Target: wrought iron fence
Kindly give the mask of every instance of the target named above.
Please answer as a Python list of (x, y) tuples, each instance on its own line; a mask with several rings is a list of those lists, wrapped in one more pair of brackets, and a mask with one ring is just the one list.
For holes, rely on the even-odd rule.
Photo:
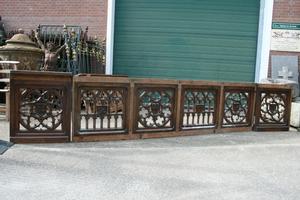
[[(289, 127), (291, 99), (291, 87), (284, 85), (265, 85), (246, 83), (224, 83), (201, 81), (185, 81), (150, 79), (132, 79), (125, 77), (104, 76), (81, 74), (73, 77), (73, 102), (72, 111), (73, 115), (72, 126), (73, 141), (115, 140), (164, 137), (238, 131), (247, 131), (254, 130), (263, 131), (274, 130), (287, 131)], [(28, 136), (41, 138), (63, 134), (70, 134), (71, 116), (66, 114), (71, 112), (71, 90), (70, 75), (65, 76), (49, 73), (30, 73), (12, 72), (12, 93), (11, 100), (13, 104), (11, 126), (11, 136), (13, 140), (19, 142)]]
[[(58, 71), (65, 72), (72, 72), (73, 74), (86, 73), (90, 73), (105, 74), (105, 40), (101, 40), (94, 38), (88, 37), (88, 28), (83, 32), (80, 26), (46, 25), (40, 25), (38, 29), (39, 37), (45, 46), (47, 42), (53, 42), (57, 48), (65, 44), (66, 44), (66, 51), (62, 51), (59, 56), (57, 67)], [(31, 38), (34, 40), (34, 37)]]

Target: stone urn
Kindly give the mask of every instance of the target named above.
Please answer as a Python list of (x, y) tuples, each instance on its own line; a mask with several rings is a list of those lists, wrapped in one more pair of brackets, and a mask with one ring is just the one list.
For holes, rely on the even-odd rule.
[(31, 41), (31, 40), (27, 35), (23, 34), (15, 34), (11, 39), (6, 41), (6, 45), (0, 47), (0, 60), (9, 61), (18, 61), (21, 63), (17, 65), (17, 70), (40, 70), (43, 65), (44, 53), (41, 49), (37, 47), (35, 43)]

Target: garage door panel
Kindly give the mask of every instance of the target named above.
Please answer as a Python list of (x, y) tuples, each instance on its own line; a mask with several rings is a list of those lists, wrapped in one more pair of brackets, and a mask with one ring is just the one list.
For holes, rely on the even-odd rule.
[(116, 0), (115, 33), (114, 60), (114, 74), (127, 74), (130, 76), (187, 79), (223, 80), (246, 81), (254, 81), (258, 25), (259, 11), (259, 0), (246, 1), (240, 0), (189, 0), (185, 1), (173, 0), (152, 1), (144, 0)]

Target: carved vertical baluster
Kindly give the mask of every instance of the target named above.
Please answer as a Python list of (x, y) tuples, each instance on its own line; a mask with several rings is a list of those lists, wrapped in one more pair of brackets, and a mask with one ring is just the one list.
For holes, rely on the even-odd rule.
[(119, 109), (118, 106), (118, 102), (122, 101), (121, 97), (118, 97), (118, 93), (116, 93), (116, 98), (121, 98), (113, 102), (116, 108), (115, 112), (114, 110), (114, 116), (113, 114), (115, 124), (114, 125), (115, 130), (117, 128), (118, 120), (118, 113)]
[(124, 119), (125, 119), (124, 113), (120, 114), (118, 118), (120, 118), (121, 124), (120, 122), (121, 126), (122, 129), (125, 128), (126, 125), (124, 124), (126, 123)]
[(207, 115), (207, 119), (206, 122), (207, 120), (206, 124), (210, 124), (210, 116), (211, 114), (208, 110)]
[(192, 116), (192, 125), (196, 124), (195, 123), (194, 121), (195, 119), (195, 113), (193, 111)]
[(114, 128), (117, 129), (118, 125), (118, 114), (116, 112), (114, 115), (114, 122), (115, 120)]
[(213, 113), (214, 112), (213, 107), (213, 102), (211, 98), (211, 95), (215, 95), (214, 92), (210, 92), (207, 94), (208, 102), (208, 109), (207, 107), (209, 115), (209, 119), (208, 124), (212, 124), (214, 120)]
[(85, 117), (85, 121), (86, 129), (88, 129), (89, 125), (88, 126), (89, 122), (88, 124), (89, 119), (88, 115), (86, 116)]
[(100, 116), (100, 129), (103, 129), (104, 117), (102, 116)]
[(201, 113), (197, 113), (197, 125), (201, 124), (200, 123), (200, 119)]
[(111, 120), (110, 122), (111, 116), (109, 114), (107, 117), (107, 128), (110, 129), (110, 124)]
[(94, 113), (93, 120), (93, 128), (95, 131), (96, 127), (96, 120), (97, 118), (95, 114)]
[(206, 113), (205, 112), (201, 112), (203, 113), (202, 116), (202, 125), (206, 124), (205, 123), (205, 119)]

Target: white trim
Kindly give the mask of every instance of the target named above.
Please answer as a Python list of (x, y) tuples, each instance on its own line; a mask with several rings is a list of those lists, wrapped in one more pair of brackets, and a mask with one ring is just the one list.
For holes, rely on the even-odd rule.
[(106, 45), (106, 69), (105, 71), (107, 75), (112, 75), (113, 73), (113, 63), (114, 37), (115, 16), (115, 0), (108, 0), (107, 13), (107, 26)]
[(274, 0), (261, 0), (260, 5), (259, 27), (258, 33), (257, 48), (256, 65), (255, 78), (255, 82), (258, 83), (267, 78), (268, 74), (269, 56), (270, 52), (271, 36), (272, 18), (273, 12), (273, 6)]

